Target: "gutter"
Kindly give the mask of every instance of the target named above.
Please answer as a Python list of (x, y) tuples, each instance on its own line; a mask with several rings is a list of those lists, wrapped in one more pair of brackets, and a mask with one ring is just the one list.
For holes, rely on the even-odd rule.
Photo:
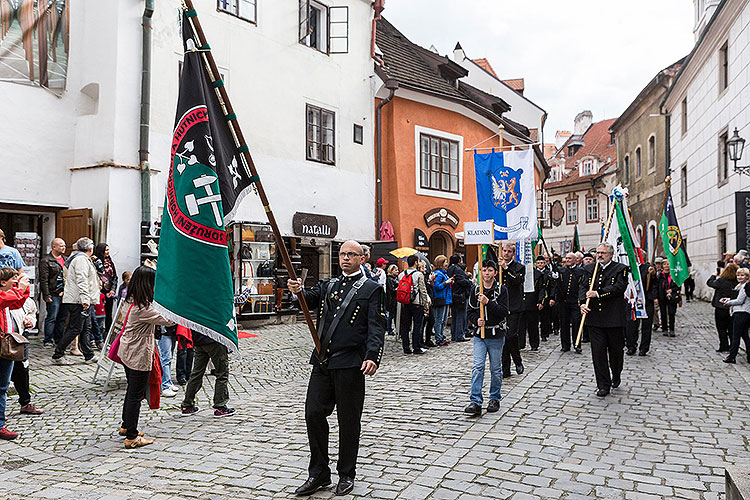
[(141, 221), (151, 221), (151, 202), (150, 191), (151, 185), (150, 181), (151, 171), (149, 163), (149, 137), (150, 115), (150, 83), (151, 51), (152, 45), (151, 41), (152, 27), (151, 19), (154, 11), (154, 0), (145, 0), (145, 6), (142, 19), (142, 68), (140, 110), (139, 164), (141, 173)]

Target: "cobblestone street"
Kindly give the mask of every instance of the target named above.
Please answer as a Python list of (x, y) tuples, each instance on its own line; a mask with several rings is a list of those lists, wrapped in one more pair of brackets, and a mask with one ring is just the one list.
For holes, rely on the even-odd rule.
[[(561, 352), (557, 342), (544, 342), (539, 353), (523, 351), (526, 373), (505, 380), (500, 412), (472, 420), (461, 411), (468, 402), (471, 360), (470, 342), (432, 349), (422, 357), (403, 355), (396, 337), (388, 337), (383, 367), (368, 385), (355, 498), (383, 499), (556, 498), (656, 499), (660, 498), (723, 499), (725, 465), (750, 463), (750, 367), (741, 352), (736, 366), (721, 363), (710, 304), (692, 302), (678, 311), (676, 339), (655, 334), (648, 357), (627, 356), (622, 386), (605, 399), (595, 397), (595, 382), (587, 343), (582, 356)], [(40, 417), (20, 416), (15, 395), (8, 400), (8, 427), (22, 434), (14, 442), (0, 442), (0, 477), (4, 498), (149, 499), (190, 498), (288, 498), (305, 479), (308, 453), (303, 414), (310, 340), (304, 325), (266, 327), (252, 331), (260, 337), (241, 340), (242, 359), (232, 358), (231, 401), (237, 415), (217, 420), (209, 410), (213, 379), (209, 376), (197, 403), (204, 411), (185, 419), (178, 410), (182, 394), (165, 401), (161, 410), (143, 410), (141, 429), (156, 440), (152, 446), (126, 451), (117, 433), (124, 389), (124, 375), (116, 369), (111, 391), (91, 382), (94, 365), (53, 366), (38, 337), (32, 340), (33, 402), (46, 410)], [(337, 428), (332, 417), (332, 460), (336, 457)], [(332, 490), (317, 492), (315, 498), (330, 498)]]

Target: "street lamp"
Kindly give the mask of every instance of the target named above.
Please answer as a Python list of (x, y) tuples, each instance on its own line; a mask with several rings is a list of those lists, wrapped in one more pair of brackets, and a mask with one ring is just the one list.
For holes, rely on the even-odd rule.
[(734, 163), (734, 171), (743, 174), (750, 175), (750, 166), (738, 166), (737, 162), (741, 159), (744, 147), (745, 140), (739, 136), (737, 127), (734, 132), (731, 138), (727, 140), (726, 145), (729, 157)]

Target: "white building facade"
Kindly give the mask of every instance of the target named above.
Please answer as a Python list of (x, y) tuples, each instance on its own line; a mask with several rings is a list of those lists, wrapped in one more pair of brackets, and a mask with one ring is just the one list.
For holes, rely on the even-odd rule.
[[(717, 262), (725, 251), (733, 252), (747, 247), (744, 210), (736, 211), (737, 197), (750, 190), (750, 177), (733, 172), (733, 164), (729, 158), (726, 143), (736, 128), (740, 136), (750, 140), (750, 103), (747, 98), (750, 78), (750, 6), (747, 0), (717, 2), (696, 0), (696, 45), (688, 57), (663, 103), (663, 109), (670, 117), (669, 139), (672, 194), (683, 239), (696, 274), (696, 294), (709, 299), (713, 291), (706, 286), (706, 280), (717, 270)], [(737, 165), (750, 165), (750, 154), (746, 151)]]
[[(337, 217), (339, 239), (375, 240), (374, 205), (375, 188), (373, 134), (375, 80), (370, 50), (373, 8), (367, 0), (310, 0), (308, 19), (302, 19), (308, 0), (193, 0), (283, 235), (293, 235), (292, 218), (297, 211)], [(69, 3), (70, 43), (66, 86), (60, 97), (37, 86), (0, 82), (0, 97), (5, 113), (0, 129), (6, 143), (0, 154), (3, 181), (0, 185), (0, 212), (43, 217), (42, 253), (60, 229), (57, 221), (71, 209), (91, 209), (88, 223), (96, 240), (109, 243), (118, 270), (134, 269), (140, 259), (141, 185), (139, 142), (143, 1), (117, 2), (85, 0)], [(151, 178), (151, 219), (161, 219), (177, 98), (182, 49), (179, 27), (181, 1), (175, 0), (156, 1), (153, 16), (149, 138)], [(239, 220), (265, 221), (265, 214), (255, 194), (248, 196), (235, 217)]]

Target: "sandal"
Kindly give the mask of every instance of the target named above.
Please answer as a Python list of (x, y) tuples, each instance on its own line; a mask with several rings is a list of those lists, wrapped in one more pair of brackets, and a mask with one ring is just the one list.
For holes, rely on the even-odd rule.
[(146, 439), (141, 436), (139, 436), (134, 439), (124, 439), (124, 446), (127, 448), (135, 448), (145, 446), (153, 443), (155, 441), (152, 439)]
[[(125, 427), (121, 427), (119, 430), (119, 435), (122, 436), (126, 436), (127, 434), (127, 430)], [(138, 436), (144, 436), (144, 433), (142, 432), (138, 432)]]

